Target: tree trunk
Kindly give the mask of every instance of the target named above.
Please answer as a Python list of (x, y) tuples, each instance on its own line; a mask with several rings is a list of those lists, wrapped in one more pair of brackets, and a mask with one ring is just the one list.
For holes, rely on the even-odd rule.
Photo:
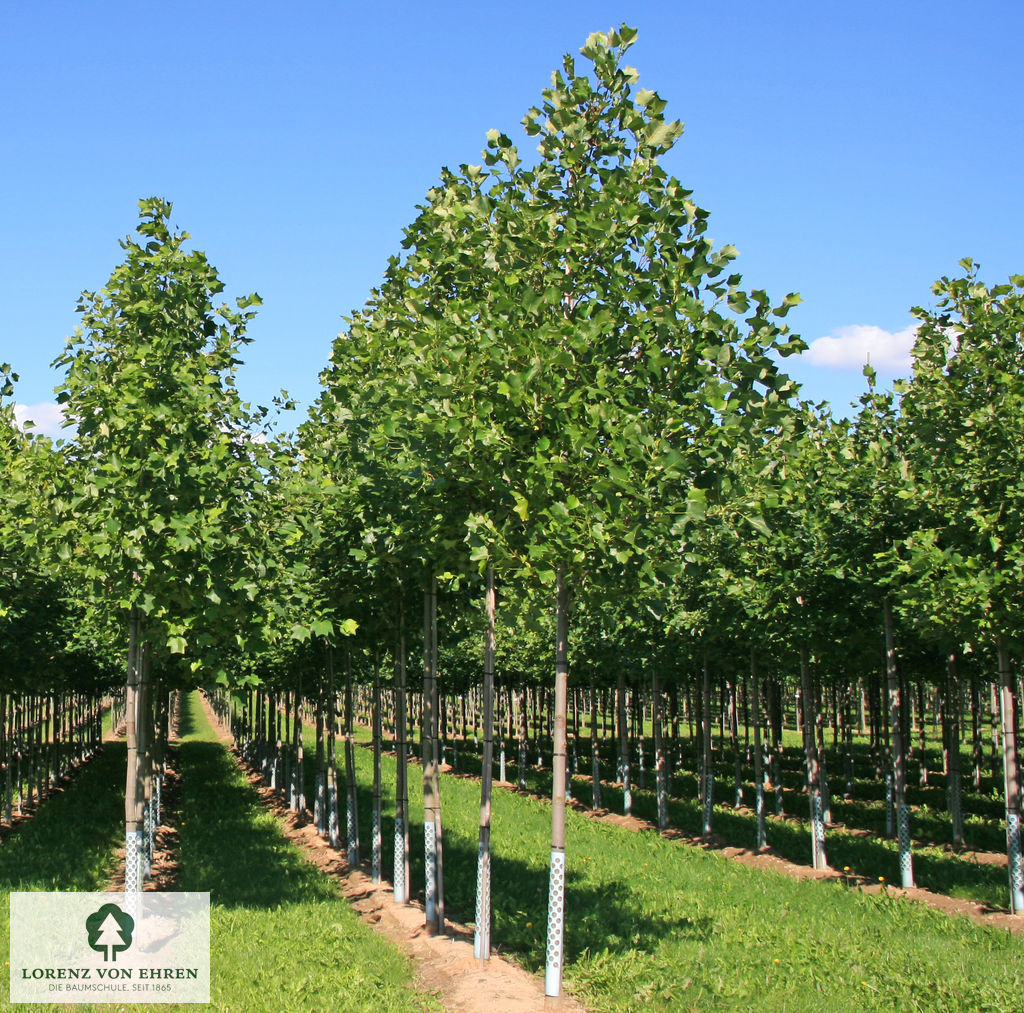
[(1003, 638), (999, 636), (997, 643), (999, 674), (999, 705), (1003, 758), (1008, 868), (1010, 891), (1010, 912), (1015, 915), (1024, 914), (1024, 864), (1021, 851), (1021, 799), (1020, 772), (1016, 738), (1017, 734), (1017, 700), (1016, 681), (1012, 672), (1009, 653)]
[(622, 787), (623, 797), (623, 809), (624, 815), (630, 815), (632, 807), (631, 776), (631, 767), (629, 745), (628, 713), (624, 673), (620, 670), (618, 675), (617, 700), (618, 734), (619, 744), (618, 779)]
[(735, 678), (728, 678), (726, 685), (727, 693), (727, 714), (729, 729), (730, 744), (733, 755), (734, 765), (734, 808), (740, 808), (743, 803), (742, 762), (739, 743), (738, 728), (737, 688)]
[(658, 670), (655, 666), (652, 672), (652, 729), (654, 750), (657, 803), (657, 821), (659, 829), (665, 829), (668, 824), (668, 774), (662, 736), (662, 694)]
[(396, 811), (394, 831), (394, 898), (396, 903), (407, 904), (410, 896), (409, 869), (409, 844), (407, 766), (407, 740), (406, 661), (404, 626), (404, 603), (400, 603), (397, 637), (395, 705), (396, 747)]
[(894, 787), (901, 884), (905, 890), (914, 887), (914, 880), (909, 823), (909, 811), (906, 800), (906, 758), (902, 714), (904, 701), (897, 669), (894, 644), (891, 599), (886, 596), (883, 606), (886, 658), (886, 666), (892, 749), (890, 761)]
[(545, 980), (545, 995), (549, 997), (561, 996), (564, 940), (564, 916), (566, 821), (565, 787), (566, 773), (566, 711), (568, 676), (568, 593), (564, 571), (560, 568), (557, 575), (556, 602), (555, 690), (553, 740), (553, 779), (552, 822)]
[(708, 653), (706, 649), (703, 653), (703, 672), (701, 718), (702, 757), (701, 772), (703, 815), (702, 837), (710, 837), (712, 829), (714, 774), (711, 727), (711, 674)]
[(143, 885), (144, 842), (143, 837), (143, 803), (141, 779), (141, 755), (144, 751), (144, 735), (140, 726), (145, 723), (140, 714), (140, 702), (143, 678), (141, 620), (137, 610), (132, 608), (129, 619), (129, 639), (125, 702), (126, 718), (127, 756), (125, 808), (125, 895), (141, 893)]
[(953, 846), (958, 849), (964, 847), (964, 839), (960, 745), (960, 704), (956, 674), (956, 656), (952, 653), (947, 656), (947, 662), (943, 711), (943, 729), (946, 748), (947, 788), (948, 807), (952, 817), (952, 826)]
[[(433, 578), (429, 590), (424, 593), (424, 686), (421, 722), (422, 761), (424, 798), (425, 921), (429, 932), (444, 932), (441, 820), (437, 743), (438, 738), (437, 639), (437, 581)], [(465, 697), (462, 695), (462, 737), (465, 738)]]
[(590, 728), (592, 772), (592, 809), (597, 811), (601, 806), (601, 791), (599, 745), (600, 738), (598, 732), (598, 695), (596, 689), (593, 669), (591, 669), (590, 680)]
[(814, 697), (807, 648), (800, 648), (801, 692), (803, 709), (802, 724), (808, 793), (809, 798), (812, 852), (812, 866), (816, 869), (824, 869), (828, 868), (825, 848), (825, 830), (822, 800), (820, 786), (818, 752), (816, 740), (814, 706)]
[(976, 672), (972, 671), (970, 678), (971, 732), (972, 738), (972, 784), (975, 792), (980, 792), (981, 788), (983, 747), (982, 743), (980, 713), (980, 691), (979, 680)]
[(754, 753), (753, 757), (755, 792), (755, 807), (757, 822), (756, 850), (762, 850), (766, 845), (766, 826), (764, 796), (764, 779), (761, 730), (762, 725), (761, 720), (762, 710), (761, 703), (760, 678), (758, 669), (756, 648), (751, 647), (750, 656)]
[(374, 657), (372, 699), (373, 777), (371, 878), (373, 883), (380, 883), (382, 875), (382, 794), (381, 761), (382, 734), (381, 694), (379, 651), (375, 650)]
[(495, 597), (493, 568), (489, 565), (487, 569), (485, 599), (486, 626), (484, 652), (483, 715), (483, 747), (479, 828), (474, 945), (474, 955), (483, 964), (489, 959), (491, 927), (491, 869), (490, 836), (493, 762), (495, 634)]
[(352, 673), (350, 648), (346, 643), (345, 657), (344, 742), (346, 777), (346, 835), (347, 861), (352, 868), (360, 862), (358, 816), (358, 792), (355, 760)]
[(424, 810), (424, 825), (425, 922), (429, 932), (437, 932), (436, 889), (436, 872), (437, 868), (434, 775), (436, 764), (436, 753), (434, 739), (434, 712), (436, 693), (436, 674), (433, 669), (432, 626), (435, 587), (434, 583), (424, 592), (423, 657), (423, 668), (424, 674), (421, 731), (421, 754)]
[(919, 748), (919, 761), (920, 765), (919, 784), (925, 787), (928, 783), (928, 767), (926, 733), (926, 698), (923, 680), (919, 679), (917, 685)]

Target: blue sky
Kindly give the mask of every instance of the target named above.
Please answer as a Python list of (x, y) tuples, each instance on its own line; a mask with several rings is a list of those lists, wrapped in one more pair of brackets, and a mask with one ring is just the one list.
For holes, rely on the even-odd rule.
[(0, 357), (21, 374), (15, 397), (43, 426), (57, 376), (48, 366), (75, 325), (78, 293), (101, 287), (122, 256), (117, 240), (133, 230), (140, 197), (159, 196), (174, 202), (174, 219), (216, 265), (231, 297), (256, 290), (263, 298), (239, 381), (243, 395), (263, 404), (281, 386), (308, 404), (344, 315), (362, 304), (442, 165), (479, 162), (487, 130), (496, 127), (519, 139), (519, 122), (567, 51), (575, 53), (590, 32), (629, 22), (641, 32), (629, 60), (687, 130), (665, 162), (710, 213), (714, 240), (737, 245), (746, 286), (766, 289), (774, 299), (795, 290), (804, 298), (789, 320), (815, 351), (788, 366), (810, 399), (830, 401), (839, 412), (864, 389), (860, 366), (868, 350), (886, 382), (903, 372), (912, 304), (929, 304), (931, 283), (971, 255), (990, 283), (1024, 271), (1024, 142), (1020, 40), (1024, 35), (1024, 7), (1012, 2), (697, 3), (522, 2), (512, 5), (219, 2), (37, 2), (2, 6), (0, 92), (4, 97), (0, 143)]

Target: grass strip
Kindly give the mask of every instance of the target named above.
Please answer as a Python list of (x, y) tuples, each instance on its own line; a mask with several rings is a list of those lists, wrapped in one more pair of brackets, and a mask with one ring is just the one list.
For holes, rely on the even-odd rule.
[[(602, 1011), (715, 1009), (744, 1010), (1019, 1010), (1019, 970), (1024, 943), (1010, 935), (885, 895), (865, 895), (838, 882), (795, 881), (779, 874), (743, 866), (715, 853), (679, 846), (650, 831), (638, 833), (568, 813), (566, 986), (587, 1004)], [(493, 801), (494, 939), (503, 950), (513, 949), (528, 968), (539, 972), (544, 962), (550, 805), (528, 797), (498, 790)], [(471, 918), (474, 902), (479, 784), (467, 778), (443, 776), (446, 899), (453, 917)], [(414, 883), (422, 883), (422, 794), (418, 770), (410, 770)], [(370, 823), (371, 753), (357, 749), (364, 855)], [(384, 758), (386, 804), (393, 811), (395, 760)], [(385, 818), (385, 863), (389, 863), (392, 820)]]
[[(440, 1009), (436, 1001), (411, 989), (411, 963), (392, 945), (372, 932), (351, 910), (330, 879), (317, 871), (286, 838), (224, 748), (217, 742), (194, 693), (184, 703), (179, 756), (182, 791), (179, 837), (180, 889), (211, 892), (211, 1003), (207, 1006), (176, 1004), (77, 1004), (82, 1013), (138, 1010), (187, 1011), (204, 1008), (226, 1013), (275, 1013), (379, 1010), (386, 1013)], [(4, 909), (0, 916), (0, 946), (8, 950), (10, 890), (102, 891), (116, 865), (115, 850), (123, 841), (125, 744), (108, 742), (65, 791), (48, 798), (36, 814), (0, 845), (0, 874)], [(67, 1009), (65, 1005), (37, 1004), (32, 1008), (51, 1011)]]
[(334, 882), (311, 865), (285, 837), (274, 816), (261, 807), (259, 797), (225, 749), (218, 743), (194, 693), (184, 706), (179, 750), (181, 774), (180, 869), (179, 890), (211, 892), (211, 1008), (226, 1013), (279, 1013), (283, 1011), (407, 1011), (439, 1009), (435, 1001), (411, 989), (411, 964), (397, 948), (366, 927), (341, 897)]
[[(948, 814), (918, 809), (911, 814), (916, 885), (932, 891), (978, 902), (997, 910), (1006, 908), (1009, 897), (1006, 865), (980, 864), (935, 842), (941, 835), (937, 828), (949, 826)], [(882, 836), (885, 822), (884, 802), (848, 801), (833, 795), (833, 816), (844, 824), (826, 829), (826, 850), (831, 867), (846, 870), (853, 876), (898, 884), (900, 875), (897, 841)], [(810, 865), (811, 843), (806, 796), (786, 789), (787, 818), (773, 816), (774, 796), (766, 791), (768, 844), (778, 856), (799, 864)], [(697, 837), (703, 829), (703, 810), (697, 799), (696, 776), (684, 769), (677, 773), (669, 803), (669, 825)], [(749, 808), (737, 809), (726, 803), (714, 805), (713, 828), (715, 837), (731, 846), (752, 848), (756, 840), (756, 815)], [(1005, 828), (998, 823), (968, 816), (965, 826), (969, 844), (994, 850), (1005, 847)], [(647, 788), (632, 787), (632, 813), (653, 823), (658, 819), (653, 773), (647, 772)], [(525, 778), (528, 790), (544, 797), (551, 796), (551, 769), (529, 766)], [(613, 812), (623, 812), (622, 788), (608, 782), (602, 783), (602, 805)], [(577, 798), (589, 803), (592, 793), (590, 776), (575, 775), (571, 787)], [(716, 796), (727, 800), (734, 796), (731, 771), (716, 780)], [(459, 769), (473, 772), (473, 754), (464, 748), (459, 754)], [(750, 806), (754, 797), (753, 785), (747, 785), (745, 797)], [(510, 764), (509, 779), (518, 780), (518, 766)], [(580, 770), (587, 768), (587, 757), (581, 757)], [(856, 833), (858, 829), (868, 830), (873, 836)], [(933, 831), (922, 841), (922, 831)]]
[[(3, 895), (0, 910), (0, 951), (9, 954), (9, 899), (11, 891), (103, 891), (117, 864), (116, 848), (123, 843), (126, 748), (123, 742), (109, 742), (58, 791), (46, 797), (30, 819), (23, 822), (0, 842), (0, 889)], [(9, 983), (4, 975), (4, 1008), (8, 1008)], [(36, 1006), (41, 1009), (62, 1009), (58, 1006)]]

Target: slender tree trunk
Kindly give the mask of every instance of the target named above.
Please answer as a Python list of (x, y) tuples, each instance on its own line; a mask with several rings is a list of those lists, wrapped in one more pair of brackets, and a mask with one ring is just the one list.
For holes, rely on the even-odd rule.
[(327, 804), (327, 780), (325, 746), (325, 718), (326, 696), (321, 687), (317, 693), (314, 712), (315, 742), (315, 778), (314, 823), (318, 834), (322, 836), (326, 834), (328, 825)]
[(632, 810), (631, 769), (629, 742), (628, 713), (624, 672), (620, 671), (618, 675), (617, 706), (619, 748), (618, 777), (622, 787), (623, 795), (623, 809), (624, 815), (630, 815)]
[(815, 869), (824, 869), (828, 867), (825, 846), (825, 826), (819, 774), (819, 763), (815, 729), (814, 696), (807, 649), (800, 648), (801, 690), (803, 710), (802, 723), (807, 781), (809, 799), (812, 847), (812, 864)]
[(784, 796), (782, 780), (782, 738), (783, 720), (781, 710), (783, 695), (776, 678), (769, 678), (768, 683), (768, 718), (771, 737), (770, 774), (775, 796), (775, 810), (777, 816), (784, 816)]
[[(424, 594), (424, 683), (421, 724), (422, 763), (424, 802), (425, 919), (428, 930), (434, 932), (444, 932), (441, 855), (439, 833), (441, 822), (437, 746), (438, 731), (437, 668), (438, 658), (437, 643), (436, 580), (432, 580), (430, 587)], [(462, 735), (465, 736), (465, 711), (462, 707)]]
[(382, 794), (381, 761), (382, 738), (381, 689), (380, 674), (379, 651), (375, 650), (374, 658), (372, 699), (373, 773), (372, 836), (371, 878), (373, 883), (380, 883), (382, 875)]
[(898, 676), (894, 643), (891, 601), (887, 595), (883, 605), (886, 657), (886, 669), (889, 705), (892, 751), (890, 766), (892, 771), (894, 786), (901, 884), (905, 890), (914, 886), (914, 880), (909, 821), (909, 811), (906, 799), (906, 756), (903, 732), (902, 709), (904, 704), (900, 681)]
[(638, 689), (633, 695), (637, 748), (638, 766), (638, 785), (640, 790), (646, 790), (646, 784), (644, 746), (644, 704), (642, 691)]
[(919, 679), (917, 683), (918, 722), (919, 744), (919, 761), (920, 765), (919, 784), (925, 787), (928, 783), (928, 767), (926, 733), (926, 698), (923, 680)]
[(703, 789), (702, 799), (703, 805), (703, 816), (702, 837), (709, 838), (712, 832), (714, 772), (711, 727), (711, 675), (708, 651), (703, 651), (703, 671), (701, 721), (702, 753), (701, 778)]
[(434, 771), (436, 763), (436, 754), (433, 740), (436, 675), (433, 669), (433, 656), (431, 640), (433, 585), (424, 591), (424, 615), (423, 634), (424, 638), (423, 665), (424, 676), (421, 730), (421, 753), (424, 811), (425, 920), (429, 932), (436, 932), (436, 834), (434, 786)]
[(1003, 758), (1008, 868), (1010, 891), (1010, 912), (1015, 915), (1024, 914), (1024, 863), (1021, 850), (1021, 795), (1020, 772), (1017, 745), (1017, 692), (1008, 649), (1003, 638), (999, 636), (997, 643), (999, 674), (999, 704)]
[(761, 718), (762, 713), (759, 670), (758, 669), (756, 648), (752, 646), (750, 653), (750, 665), (753, 721), (755, 804), (757, 823), (756, 850), (762, 850), (766, 845), (766, 829), (763, 762), (761, 729), (762, 725)]
[(129, 619), (129, 642), (125, 700), (126, 716), (127, 760), (125, 807), (126, 835), (125, 860), (125, 893), (130, 895), (142, 892), (144, 872), (143, 801), (141, 789), (141, 757), (144, 753), (144, 742), (140, 742), (140, 723), (140, 701), (143, 677), (141, 620), (137, 610), (132, 608)]
[(395, 691), (396, 713), (396, 811), (394, 833), (394, 898), (396, 903), (407, 904), (410, 896), (409, 867), (409, 844), (407, 766), (408, 760), (406, 735), (407, 731), (406, 667), (404, 624), (404, 603), (400, 602), (396, 657), (396, 686)]
[(980, 792), (981, 788), (983, 748), (982, 742), (980, 713), (980, 689), (979, 680), (976, 672), (972, 671), (970, 678), (971, 732), (972, 740), (972, 784), (975, 792)]
[(351, 867), (358, 865), (360, 860), (358, 816), (358, 790), (355, 759), (353, 697), (351, 654), (350, 647), (346, 643), (345, 656), (344, 742), (346, 777), (346, 837), (347, 861)]
[(947, 661), (943, 713), (943, 725), (947, 756), (947, 787), (948, 807), (951, 813), (952, 825), (953, 846), (958, 849), (964, 847), (964, 838), (960, 744), (960, 702), (957, 688), (956, 665), (956, 656), (952, 653), (947, 656)]
[(598, 731), (598, 695), (596, 689), (593, 669), (591, 669), (590, 678), (590, 728), (592, 772), (592, 810), (600, 809), (602, 803), (601, 796), (600, 763), (599, 748), (600, 737)]
[(519, 695), (520, 706), (519, 704), (518, 747), (518, 786), (520, 791), (525, 791), (527, 787), (526, 774), (528, 741), (528, 721), (527, 690), (524, 686)]
[(484, 652), (483, 716), (483, 748), (479, 828), (474, 945), (474, 954), (481, 964), (486, 963), (490, 955), (491, 917), (491, 864), (490, 841), (493, 759), (494, 709), (495, 617), (495, 597), (493, 567), (487, 567), (485, 599), (486, 624)]
[(740, 808), (743, 803), (742, 762), (739, 743), (738, 730), (737, 688), (735, 678), (728, 678), (726, 685), (727, 693), (727, 716), (729, 728), (730, 744), (733, 755), (734, 765), (734, 808)]
[[(337, 694), (333, 653), (333, 646), (328, 644), (326, 649), (327, 673), (327, 690), (325, 696), (325, 712), (326, 742), (325, 771), (327, 782), (326, 808), (327, 834), (332, 848), (338, 848), (340, 843), (339, 798), (339, 783), (337, 753)], [(375, 749), (379, 749), (379, 740), (375, 745)]]
[(668, 774), (662, 734), (662, 694), (658, 669), (655, 665), (652, 671), (652, 728), (655, 764), (655, 783), (657, 798), (657, 821), (659, 829), (665, 829), (668, 824)]
[(560, 997), (562, 985), (564, 938), (564, 915), (566, 823), (565, 785), (566, 777), (566, 711), (568, 676), (568, 591), (563, 570), (559, 568), (557, 576), (556, 603), (555, 700), (553, 730), (553, 779), (552, 822), (545, 980), (545, 996)]

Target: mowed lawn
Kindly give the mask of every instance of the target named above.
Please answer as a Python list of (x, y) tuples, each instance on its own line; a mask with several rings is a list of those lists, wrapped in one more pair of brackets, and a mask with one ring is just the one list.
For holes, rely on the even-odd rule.
[[(263, 810), (254, 791), (215, 737), (200, 707), (197, 693), (185, 701), (179, 757), (181, 786), (179, 890), (211, 892), (211, 1004), (205, 1008), (229, 1013), (274, 1013), (348, 1011), (420, 1011), (441, 1009), (433, 999), (412, 989), (412, 969), (405, 956), (357, 918), (330, 879), (317, 871), (285, 838), (275, 819)], [(7, 897), (11, 890), (102, 890), (116, 865), (114, 853), (123, 836), (124, 745), (108, 744), (67, 791), (47, 802), (36, 816), (0, 845), (0, 877), (4, 904), (0, 925), (4, 951), (8, 949)], [(81, 1004), (80, 1010), (195, 1010), (202, 1006), (169, 1004)], [(64, 1010), (66, 1006), (34, 1005), (36, 1009)]]
[[(782, 1011), (919, 1010), (1018, 1011), (1024, 1008), (1020, 972), (1024, 955), (1024, 939), (885, 895), (866, 895), (837, 881), (795, 881), (782, 875), (742, 866), (718, 854), (672, 842), (653, 832), (637, 832), (593, 821), (572, 810), (568, 813), (567, 952), (565, 988), (598, 1011), (716, 1009)], [(550, 804), (505, 790), (496, 790), (493, 805), (494, 943), (540, 973), (544, 965)], [(442, 776), (446, 899), (452, 916), (470, 924), (473, 918), (480, 784), (471, 778)], [(414, 888), (422, 889), (422, 788), (420, 767), (410, 764)], [(369, 843), (372, 753), (357, 748), (363, 856)], [(384, 756), (385, 808), (393, 812), (395, 758)], [(392, 820), (384, 819), (385, 874), (390, 875)]]

